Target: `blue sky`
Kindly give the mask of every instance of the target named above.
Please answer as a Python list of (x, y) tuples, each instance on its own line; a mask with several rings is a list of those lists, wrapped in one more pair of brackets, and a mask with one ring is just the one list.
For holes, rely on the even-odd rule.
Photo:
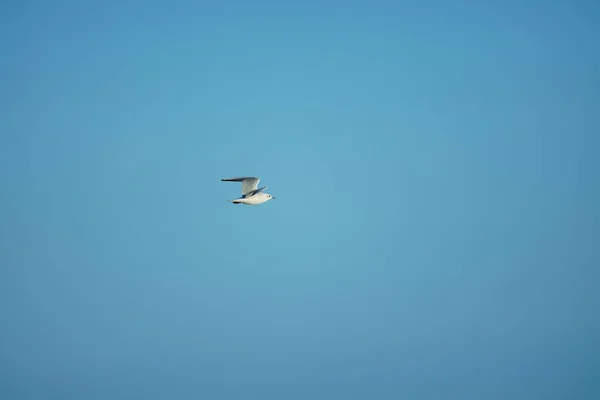
[[(1, 6), (0, 175), (0, 396), (7, 399), (441, 399), (591, 399), (600, 397), (599, 250), (600, 51), (599, 6), (594, 1), (553, 1), (463, 2), (194, 2), (10, 2)], [(277, 199), (256, 207), (234, 206), (226, 201), (239, 195), (239, 184), (219, 182), (222, 177), (255, 174)]]

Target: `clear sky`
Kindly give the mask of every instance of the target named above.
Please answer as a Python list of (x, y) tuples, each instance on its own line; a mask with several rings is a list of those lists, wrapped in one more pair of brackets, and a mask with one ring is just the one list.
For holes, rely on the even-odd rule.
[[(593, 1), (508, 1), (318, 1), (123, 2), (9, 1), (0, 5), (0, 184), (0, 395), (1, 399), (287, 399), (600, 399), (600, 160), (600, 3)], [(235, 206), (226, 201), (240, 195), (240, 184), (220, 182), (221, 177), (256, 175), (277, 199), (259, 206)]]

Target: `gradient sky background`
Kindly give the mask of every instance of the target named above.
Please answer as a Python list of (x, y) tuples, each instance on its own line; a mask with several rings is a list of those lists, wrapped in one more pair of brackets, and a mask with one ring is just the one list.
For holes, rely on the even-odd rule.
[[(514, 1), (314, 2), (158, 2), (12, 1), (1, 5), (0, 169), (0, 398), (11, 399), (600, 399), (600, 194), (598, 153), (600, 146), (600, 3), (591, 1)], [(258, 175), (277, 199), (258, 207), (234, 206), (226, 201), (239, 196), (239, 184), (219, 182), (223, 176)]]

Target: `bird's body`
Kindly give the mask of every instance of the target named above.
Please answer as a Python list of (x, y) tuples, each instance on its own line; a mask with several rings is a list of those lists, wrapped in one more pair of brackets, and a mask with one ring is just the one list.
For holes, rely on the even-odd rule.
[(237, 177), (235, 178), (229, 178), (221, 179), (221, 181), (238, 182), (242, 182), (242, 197), (229, 201), (235, 204), (257, 205), (276, 198), (269, 194), (262, 192), (268, 187), (257, 188), (260, 179), (255, 177)]
[(266, 202), (272, 198), (274, 197), (264, 193), (259, 193), (255, 195), (248, 198), (243, 198), (232, 200), (228, 200), (234, 204), (235, 204), (258, 205)]

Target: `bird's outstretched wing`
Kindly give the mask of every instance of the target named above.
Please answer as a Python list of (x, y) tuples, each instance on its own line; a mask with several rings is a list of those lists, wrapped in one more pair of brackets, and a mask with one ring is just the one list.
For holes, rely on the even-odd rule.
[(257, 194), (262, 192), (263, 191), (268, 187), (266, 185), (265, 187), (259, 188), (251, 191), (247, 193), (242, 197), (247, 198), (248, 198), (253, 196)]
[(221, 179), (221, 181), (236, 182), (242, 182), (242, 195), (245, 196), (249, 193), (256, 190), (258, 186), (260, 179), (256, 177), (235, 177), (233, 178), (227, 178)]

